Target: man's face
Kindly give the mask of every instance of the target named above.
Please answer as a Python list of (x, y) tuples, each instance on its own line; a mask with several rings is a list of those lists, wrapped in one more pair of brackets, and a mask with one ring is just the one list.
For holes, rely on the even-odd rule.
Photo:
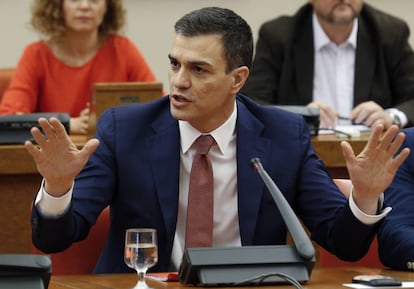
[(248, 68), (238, 68), (226, 73), (227, 62), (224, 56), (221, 36), (214, 34), (188, 37), (178, 34), (173, 42), (173, 46), (169, 55), (170, 61), (170, 68), (169, 73), (171, 113), (177, 119), (190, 122), (192, 126), (202, 132), (209, 132), (220, 126), (225, 121), (233, 111), (235, 95), (243, 84), (245, 79), (240, 80), (240, 70), (247, 70), (246, 79), (248, 72)]
[(361, 0), (308, 0), (313, 5), (315, 13), (317, 14), (319, 18), (331, 23), (344, 24), (348, 24), (354, 20), (358, 15), (362, 9), (363, 1)]

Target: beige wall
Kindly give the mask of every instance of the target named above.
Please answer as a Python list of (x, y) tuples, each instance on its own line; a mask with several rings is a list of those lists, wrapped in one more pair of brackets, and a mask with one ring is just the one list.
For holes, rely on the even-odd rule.
[[(173, 33), (173, 26), (176, 20), (187, 12), (205, 6), (218, 6), (232, 9), (246, 19), (250, 24), (255, 36), (261, 23), (282, 14), (293, 14), (299, 6), (306, 2), (305, 0), (123, 0), (127, 9), (128, 23), (125, 32), (137, 45), (153, 69), (158, 79), (163, 82), (168, 91), (168, 61), (167, 57), (171, 44)], [(27, 25), (30, 15), (30, 0), (0, 0), (0, 35), (2, 35), (0, 59), (0, 67), (6, 67), (15, 66), (25, 46), (39, 37)], [(410, 27), (414, 30), (414, 0), (367, 0), (366, 2), (392, 14), (397, 15), (408, 22)], [(413, 46), (414, 38), (410, 37), (410, 41)]]

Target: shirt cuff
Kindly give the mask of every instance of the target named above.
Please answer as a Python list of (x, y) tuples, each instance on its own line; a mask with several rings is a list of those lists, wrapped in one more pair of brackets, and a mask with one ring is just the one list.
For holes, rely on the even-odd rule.
[(405, 113), (402, 111), (398, 109), (394, 108), (388, 108), (390, 109), (385, 109), (386, 112), (391, 113), (392, 113), (398, 116), (398, 117), (401, 122), (401, 127), (405, 127), (407, 125), (408, 121), (408, 119)]
[(350, 207), (351, 210), (354, 215), (358, 220), (367, 225), (371, 225), (376, 223), (383, 219), (392, 209), (393, 208), (389, 207), (383, 208), (383, 204), (384, 198), (383, 192), (380, 196), (378, 203), (378, 213), (375, 215), (369, 215), (360, 210), (353, 200), (353, 190), (351, 190), (349, 199)]
[(73, 189), (74, 183), (71, 187), (67, 193), (60, 197), (55, 197), (47, 193), (44, 188), (44, 184), (45, 180), (43, 179), (38, 193), (35, 200), (35, 205), (38, 209), (41, 214), (46, 217), (57, 217), (64, 214), (70, 205)]

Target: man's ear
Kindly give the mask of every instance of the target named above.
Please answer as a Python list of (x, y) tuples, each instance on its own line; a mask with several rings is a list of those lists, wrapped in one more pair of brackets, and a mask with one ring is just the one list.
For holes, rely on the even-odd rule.
[(245, 83), (248, 77), (249, 73), (249, 68), (246, 66), (242, 66), (235, 69), (231, 72), (233, 76), (233, 83), (232, 87), (235, 93), (239, 92)]

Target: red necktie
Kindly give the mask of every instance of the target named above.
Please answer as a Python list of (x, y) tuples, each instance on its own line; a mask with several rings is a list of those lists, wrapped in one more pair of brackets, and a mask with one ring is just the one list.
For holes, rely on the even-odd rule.
[(208, 153), (214, 142), (214, 138), (210, 135), (201, 135), (196, 141), (196, 154), (194, 158), (190, 174), (189, 192), (187, 210), (186, 239), (186, 248), (197, 247), (211, 247), (213, 243), (213, 193), (214, 189), (212, 165)]

